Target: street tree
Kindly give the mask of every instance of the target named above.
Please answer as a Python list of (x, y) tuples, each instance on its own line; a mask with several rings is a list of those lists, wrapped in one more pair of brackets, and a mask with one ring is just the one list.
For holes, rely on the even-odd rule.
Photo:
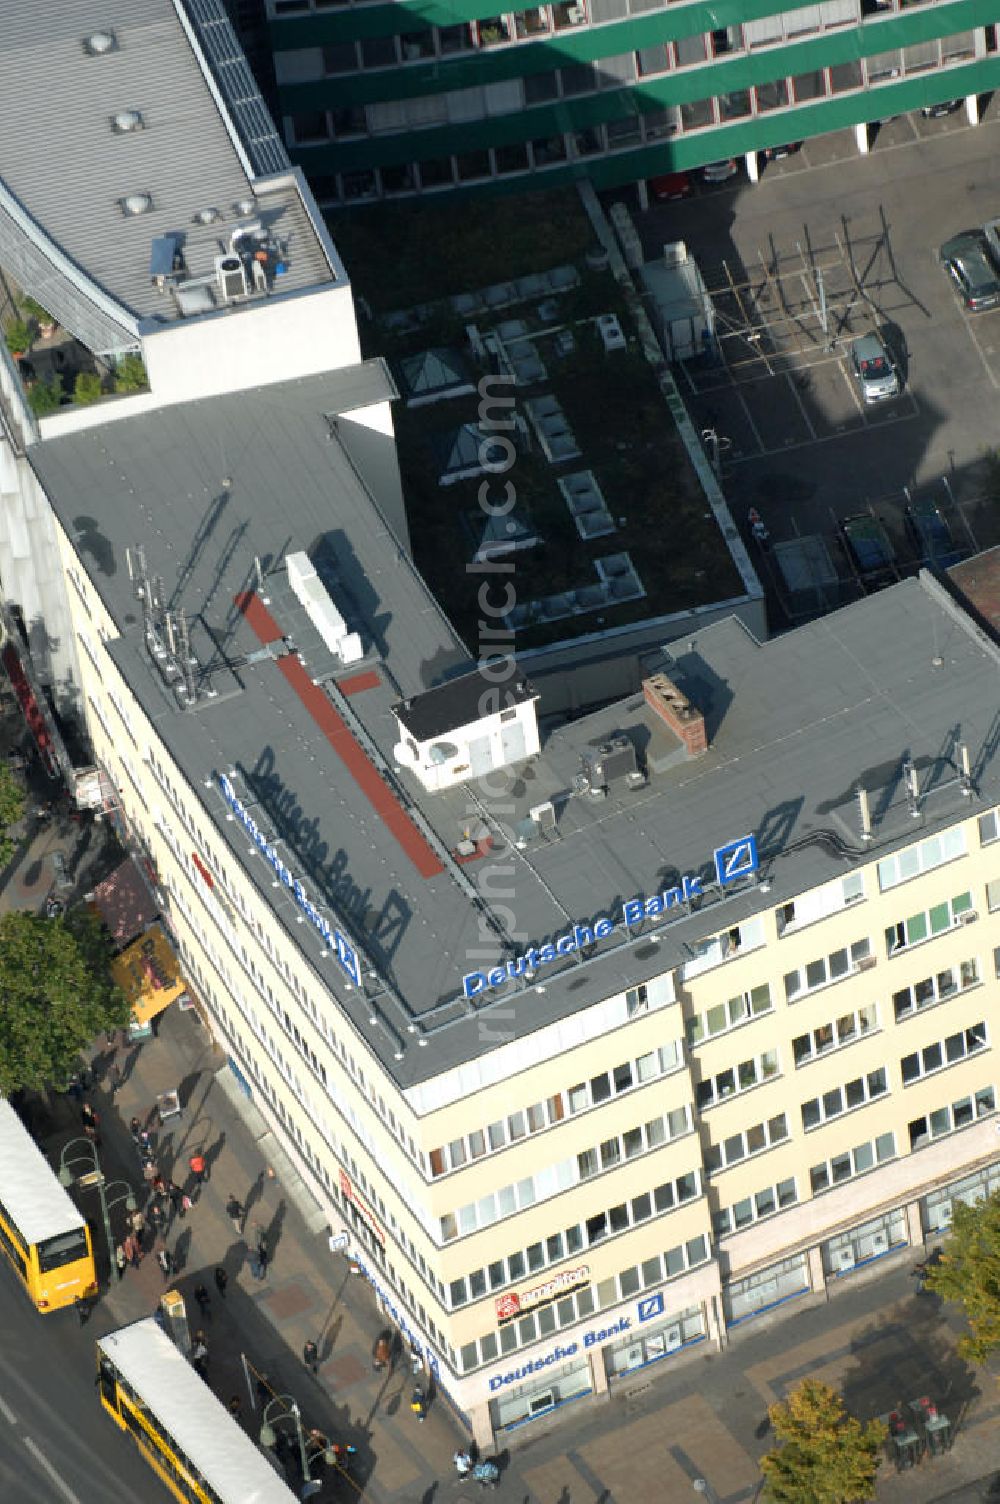
[(9, 766), (4, 762), (0, 762), (0, 869), (4, 868), (13, 856), (15, 844), (9, 833), (10, 828), (23, 816), (25, 800), (23, 791)]
[(30, 912), (14, 911), (0, 916), (0, 1093), (7, 1097), (17, 1089), (42, 1090), (65, 1079), (74, 1069), (78, 1053), (102, 1031), (126, 1026), (130, 1007), (110, 975), (111, 952), (98, 917), (83, 907), (62, 918), (48, 919)]
[(865, 1425), (847, 1413), (841, 1396), (832, 1388), (816, 1380), (807, 1379), (789, 1392), (787, 1401), (769, 1407), (769, 1418), (779, 1445), (761, 1459), (769, 1504), (848, 1504), (875, 1498), (875, 1479), (887, 1430), (876, 1419)]
[(962, 1357), (978, 1363), (984, 1362), (1000, 1345), (1000, 1192), (971, 1205), (955, 1202), (953, 1228), (944, 1245), (939, 1259), (925, 1266), (925, 1286), (933, 1293), (962, 1305), (969, 1329), (958, 1341), (958, 1351)]

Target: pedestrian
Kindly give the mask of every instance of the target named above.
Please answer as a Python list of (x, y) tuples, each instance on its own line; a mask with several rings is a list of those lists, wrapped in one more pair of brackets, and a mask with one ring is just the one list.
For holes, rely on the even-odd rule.
[(225, 1299), (225, 1295), (228, 1278), (227, 1272), (223, 1266), (216, 1266), (214, 1273), (214, 1279), (220, 1298)]
[(230, 1218), (237, 1234), (241, 1234), (243, 1230), (243, 1225), (246, 1214), (245, 1208), (235, 1195), (230, 1194), (226, 1206), (227, 1214)]
[(380, 1335), (375, 1344), (373, 1351), (373, 1370), (377, 1372), (385, 1369), (389, 1364), (391, 1357), (391, 1347), (388, 1338), (384, 1335)]
[(128, 1264), (133, 1268), (138, 1268), (141, 1262), (142, 1252), (133, 1233), (129, 1232), (123, 1241), (122, 1247)]
[(170, 1279), (174, 1272), (175, 1266), (173, 1257), (167, 1249), (161, 1249), (156, 1255), (158, 1263), (164, 1276), (165, 1281)]
[(143, 1212), (137, 1209), (130, 1217), (131, 1228), (140, 1249), (143, 1247), (143, 1239), (146, 1229), (146, 1221)]
[(138, 1148), (140, 1142), (141, 1124), (137, 1116), (133, 1116), (130, 1121), (130, 1132), (134, 1142)]
[(179, 1212), (183, 1194), (180, 1187), (171, 1179), (165, 1186), (165, 1191), (168, 1196), (175, 1213)]
[(210, 1297), (207, 1289), (202, 1282), (194, 1289), (194, 1299), (198, 1306), (202, 1316), (204, 1317), (208, 1316), (210, 1309)]
[(255, 1387), (258, 1403), (263, 1410), (275, 1394), (269, 1382), (267, 1373), (260, 1373), (257, 1378)]
[(159, 1234), (163, 1227), (165, 1217), (163, 1209), (158, 1201), (154, 1199), (150, 1204), (148, 1213), (150, 1222), (152, 1226), (154, 1237)]
[(414, 1389), (410, 1403), (411, 1412), (416, 1416), (418, 1422), (423, 1423), (426, 1417), (426, 1399), (423, 1391), (419, 1386)]
[(117, 1092), (124, 1083), (124, 1077), (120, 1066), (116, 1062), (110, 1074), (109, 1082), (110, 1096), (113, 1101)]
[(96, 1135), (97, 1129), (99, 1125), (99, 1117), (91, 1105), (85, 1102), (81, 1108), (81, 1120), (85, 1133), (88, 1137), (93, 1139)]
[(80, 1325), (84, 1325), (87, 1321), (91, 1313), (91, 1309), (88, 1300), (78, 1295), (73, 1302), (76, 1310)]
[(180, 1198), (179, 1207), (180, 1207), (179, 1214), (182, 1219), (186, 1216), (186, 1213), (192, 1209), (193, 1205), (191, 1197), (186, 1193), (182, 1193)]
[(155, 1163), (151, 1157), (146, 1157), (142, 1163), (142, 1169), (143, 1177), (146, 1182), (155, 1192), (158, 1180), (162, 1183), (162, 1177), (158, 1175)]
[(201, 1185), (208, 1179), (208, 1172), (206, 1160), (199, 1150), (189, 1159), (189, 1168), (194, 1176), (197, 1185)]
[(139, 1148), (141, 1153), (151, 1155), (153, 1148), (152, 1139), (150, 1133), (144, 1128), (140, 1128), (138, 1139)]
[(318, 1370), (318, 1359), (319, 1357), (317, 1343), (311, 1339), (306, 1341), (303, 1350), (303, 1362), (307, 1369), (316, 1375)]
[(209, 1352), (205, 1337), (204, 1330), (195, 1331), (191, 1357), (193, 1366), (202, 1378), (206, 1378)]
[(232, 1396), (228, 1404), (228, 1408), (231, 1415), (235, 1418), (239, 1419), (242, 1407), (241, 1397), (237, 1394)]
[(269, 1252), (265, 1239), (261, 1237), (256, 1250), (253, 1272), (259, 1280), (265, 1280), (269, 1261)]
[(115, 1261), (119, 1280), (121, 1280), (124, 1276), (127, 1265), (127, 1258), (123, 1246), (119, 1243), (115, 1249)]

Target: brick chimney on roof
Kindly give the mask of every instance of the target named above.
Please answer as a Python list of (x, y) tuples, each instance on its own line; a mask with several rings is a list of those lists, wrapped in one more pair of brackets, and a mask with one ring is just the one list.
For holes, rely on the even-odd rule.
[(644, 698), (650, 707), (669, 728), (685, 745), (689, 757), (695, 757), (705, 752), (708, 747), (704, 716), (664, 673), (656, 673), (643, 681)]

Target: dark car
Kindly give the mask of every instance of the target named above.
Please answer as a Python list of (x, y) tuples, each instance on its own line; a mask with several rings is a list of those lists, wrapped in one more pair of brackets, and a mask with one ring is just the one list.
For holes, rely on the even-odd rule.
[(957, 289), (965, 307), (970, 311), (979, 312), (995, 308), (1000, 302), (1000, 278), (990, 256), (986, 237), (982, 230), (969, 230), (944, 243), (939, 250), (941, 263)]
[(949, 524), (939, 508), (931, 501), (918, 501), (906, 506), (904, 514), (905, 526), (916, 550), (922, 559), (942, 569), (950, 567), (964, 557), (964, 552), (957, 546)]
[(870, 513), (864, 512), (841, 520), (838, 524), (845, 547), (861, 579), (866, 583), (875, 583), (895, 576), (895, 555), (884, 529), (879, 521)]

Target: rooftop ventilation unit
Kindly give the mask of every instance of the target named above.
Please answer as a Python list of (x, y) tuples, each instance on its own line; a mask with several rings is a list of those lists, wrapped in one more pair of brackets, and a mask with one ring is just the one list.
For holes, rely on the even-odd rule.
[(244, 199), (236, 202), (233, 206), (236, 213), (241, 217), (246, 217), (252, 215), (256, 212), (257, 206), (256, 201), (252, 199)]
[(113, 31), (96, 31), (83, 39), (83, 50), (87, 56), (101, 56), (117, 50), (117, 41)]
[(196, 212), (193, 218), (196, 224), (207, 226), (217, 222), (222, 219), (222, 212), (216, 207), (205, 207)]
[(223, 298), (227, 301), (248, 295), (248, 287), (243, 259), (235, 255), (226, 255), (215, 258), (216, 275)]
[(124, 217), (134, 217), (148, 213), (153, 209), (153, 200), (151, 195), (147, 193), (135, 193), (119, 199), (118, 202)]
[(116, 113), (111, 120), (112, 130), (119, 135), (138, 131), (144, 129), (144, 121), (140, 112), (135, 110), (127, 110)]
[(301, 551), (286, 556), (285, 561), (290, 587), (325, 644), (345, 664), (357, 662), (364, 656), (362, 643), (359, 634), (348, 631), (346, 622), (328, 593), (306, 553)]

